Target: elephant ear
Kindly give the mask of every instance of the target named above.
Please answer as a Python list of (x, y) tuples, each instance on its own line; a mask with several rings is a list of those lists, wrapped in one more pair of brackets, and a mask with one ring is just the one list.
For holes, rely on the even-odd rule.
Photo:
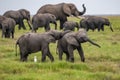
[(73, 37), (71, 36), (67, 37), (66, 38), (66, 39), (68, 43), (68, 44), (76, 46), (80, 46), (79, 45), (78, 41)]
[(69, 6), (70, 5), (64, 4), (63, 5), (63, 11), (66, 15), (71, 16), (72, 14), (71, 15), (71, 10)]

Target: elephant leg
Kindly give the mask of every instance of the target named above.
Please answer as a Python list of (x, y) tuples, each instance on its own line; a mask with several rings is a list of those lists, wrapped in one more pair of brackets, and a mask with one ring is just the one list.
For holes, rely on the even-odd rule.
[(50, 30), (50, 25), (48, 23), (45, 27), (45, 30), (46, 32)]
[(14, 31), (12, 31), (11, 34), (12, 34), (12, 38), (14, 38)]
[(67, 51), (66, 56), (66, 61), (69, 61), (69, 53)]
[(77, 46), (77, 49), (81, 58), (81, 61), (84, 62), (85, 60), (84, 54), (81, 44), (78, 48)]
[(98, 31), (100, 31), (102, 24), (99, 24), (98, 27)]
[(67, 20), (67, 18), (63, 18), (65, 19), (61, 19), (60, 22), (60, 30), (63, 29), (63, 25)]
[(48, 50), (48, 53), (47, 55), (50, 59), (52, 63), (54, 60), (54, 59), (51, 53), (50, 54), (50, 50)]
[(102, 24), (101, 29), (103, 32), (104, 30), (104, 26)]
[(46, 59), (46, 54), (50, 59), (52, 61), (54, 61), (54, 59), (49, 50), (49, 46), (44, 46), (42, 49), (42, 61), (43, 63)]
[(57, 48), (59, 56), (59, 60), (62, 60), (63, 51), (60, 45), (58, 44), (60, 44), (58, 40), (58, 43)]
[(28, 53), (26, 53), (20, 52), (20, 56), (21, 54), (20, 59), (22, 62), (27, 61)]
[(69, 59), (70, 62), (74, 62), (74, 57), (73, 52), (73, 48), (70, 44), (68, 47)]

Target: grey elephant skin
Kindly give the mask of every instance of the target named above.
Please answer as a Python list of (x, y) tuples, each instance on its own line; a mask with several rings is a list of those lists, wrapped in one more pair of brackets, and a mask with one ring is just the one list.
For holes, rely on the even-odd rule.
[(63, 29), (64, 31), (68, 30), (75, 31), (75, 29), (76, 27), (78, 31), (79, 29), (79, 24), (77, 22), (71, 21), (66, 21), (63, 25)]
[(29, 54), (34, 53), (40, 51), (42, 52), (42, 60), (40, 61), (44, 62), (46, 60), (46, 56), (48, 56), (52, 62), (53, 60), (54, 62), (54, 59), (49, 49), (49, 43), (54, 42), (59, 39), (63, 37), (61, 36), (63, 36), (69, 31), (63, 32), (62, 32), (55, 30), (50, 30), (50, 31), (43, 33), (28, 33), (21, 36), (16, 42), (16, 48), (17, 50), (17, 45), (19, 45), (20, 53), (20, 60), (23, 61), (27, 61), (27, 58)]
[(60, 20), (60, 29), (63, 29), (63, 25), (66, 20), (67, 22), (67, 17), (72, 16), (76, 16), (77, 17), (82, 15), (86, 12), (86, 8), (85, 8), (84, 4), (82, 5), (84, 10), (80, 12), (73, 3), (60, 3), (58, 4), (53, 4), (55, 5), (49, 4), (47, 4), (43, 6), (39, 9), (37, 13), (50, 13), (54, 15), (55, 15), (57, 20)]
[(50, 23), (51, 23), (55, 24), (55, 29), (57, 29), (56, 17), (52, 14), (48, 13), (43, 13), (45, 14), (38, 14), (34, 15), (32, 19), (33, 28), (32, 32), (33, 31), (37, 32), (35, 31), (40, 27), (44, 27), (45, 29), (45, 31), (49, 31), (50, 29)]
[(0, 24), (2, 31), (2, 38), (5, 37), (6, 38), (10, 38), (11, 35), (13, 39), (14, 37), (15, 27), (16, 23), (15, 23), (14, 19), (5, 17), (4, 16), (0, 16)]
[(58, 41), (57, 46), (57, 50), (59, 55), (59, 59), (62, 60), (62, 56), (64, 52), (66, 55), (66, 60), (72, 62), (74, 62), (74, 56), (73, 52), (76, 48), (81, 58), (81, 61), (84, 62), (85, 60), (84, 53), (82, 48), (81, 43), (88, 42), (89, 42), (94, 45), (98, 47), (100, 47), (100, 46), (88, 38), (85, 30), (84, 29), (80, 29), (78, 32), (74, 32), (72, 31), (66, 34), (59, 40)]
[(80, 27), (83, 28), (85, 28), (88, 32), (90, 28), (93, 32), (95, 29), (98, 29), (99, 32), (101, 30), (104, 31), (104, 27), (105, 25), (109, 26), (112, 32), (113, 32), (113, 29), (109, 20), (109, 19), (101, 17), (93, 16), (86, 16), (85, 18), (80, 21)]
[(22, 26), (23, 29), (27, 29), (26, 28), (24, 24), (23, 20), (26, 19), (31, 30), (30, 14), (31, 13), (27, 10), (25, 9), (21, 9), (16, 11), (12, 10), (6, 11), (3, 15), (7, 17), (12, 18), (15, 20), (16, 24), (20, 25), (19, 26), (19, 28), (20, 30)]

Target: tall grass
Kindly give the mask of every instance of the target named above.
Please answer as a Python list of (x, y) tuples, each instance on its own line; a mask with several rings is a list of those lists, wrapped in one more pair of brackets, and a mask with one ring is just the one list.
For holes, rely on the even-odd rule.
[[(50, 44), (50, 50), (55, 59), (54, 63), (53, 61), (52, 63), (47, 57), (46, 62), (42, 63), (41, 60), (41, 52), (38, 52), (34, 54), (29, 55), (28, 60), (27, 62), (20, 62), (19, 60), (20, 56), (15, 56), (15, 44), (17, 39), (23, 34), (30, 31), (29, 28), (30, 27), (27, 27), (27, 30), (18, 30), (18, 28), (16, 25), (15, 34), (15, 38), (13, 39), (8, 39), (2, 38), (0, 37), (0, 80), (120, 80), (120, 16), (114, 17), (116, 16), (110, 16), (106, 18), (109, 18), (112, 23), (114, 31), (115, 32), (111, 32), (109, 28), (110, 27), (105, 26), (105, 30), (103, 33), (102, 31), (100, 32), (95, 31), (95, 32), (90, 31), (88, 32), (88, 36), (94, 41), (101, 45), (101, 48), (98, 48), (94, 46), (89, 43), (86, 43), (82, 44), (86, 60), (85, 63), (84, 63), (80, 61), (80, 57), (77, 51), (74, 51), (75, 61), (76, 62), (72, 63), (65, 61), (65, 55), (63, 55), (63, 60), (61, 61), (58, 60), (58, 56), (56, 53), (56, 44)], [(33, 62), (34, 55), (35, 56), (37, 56), (38, 62), (36, 63)], [(79, 19), (73, 18), (69, 18), (67, 19), (79, 22)], [(44, 32), (44, 28), (39, 28), (38, 33)], [(53, 29), (54, 29), (54, 25), (51, 24), (52, 28)], [(27, 24), (27, 23), (24, 25), (28, 26)], [(1, 35), (1, 29), (0, 31), (0, 35)], [(19, 50), (18, 48), (18, 52), (19, 54)]]

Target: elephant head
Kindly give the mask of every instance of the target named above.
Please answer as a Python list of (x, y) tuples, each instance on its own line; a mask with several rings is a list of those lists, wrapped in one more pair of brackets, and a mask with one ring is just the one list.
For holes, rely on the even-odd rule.
[(30, 20), (30, 12), (29, 11), (24, 9), (20, 9), (19, 11), (21, 15), (22, 15), (24, 19)]
[(28, 10), (24, 9), (19, 9), (21, 10), (18, 10), (22, 16), (22, 18), (27, 20), (28, 22), (28, 24), (31, 30), (31, 25), (30, 16), (30, 12)]
[(60, 39), (66, 34), (72, 31), (66, 30), (68, 31), (63, 31), (63, 32), (55, 30), (51, 30), (45, 33), (48, 34), (49, 37), (48, 42), (55, 42), (55, 41)]
[(49, 17), (48, 21), (49, 19), (51, 24), (52, 23), (55, 24), (55, 31), (57, 28), (57, 24), (55, 15), (47, 13)]
[(68, 43), (75, 46), (79, 46), (79, 43), (89, 42), (94, 45), (98, 47), (100, 47), (100, 46), (88, 38), (87, 35), (86, 30), (82, 29), (79, 29), (79, 31), (74, 33), (74, 31), (71, 37), (69, 35), (68, 39), (66, 39)]
[(112, 32), (113, 32), (113, 29), (109, 20), (110, 19), (102, 18), (104, 19), (103, 23), (108, 26), (109, 26)]
[(74, 16), (78, 16), (82, 15), (86, 12), (86, 8), (83, 3), (82, 7), (83, 5), (83, 11), (82, 12), (78, 11), (78, 10), (75, 5), (71, 3), (67, 4), (64, 3), (63, 8), (64, 13), (69, 16), (73, 15)]
[(64, 31), (69, 30), (70, 30), (74, 31), (76, 26), (77, 30), (79, 30), (79, 24), (77, 22), (71, 21), (66, 21), (63, 25), (63, 29)]

